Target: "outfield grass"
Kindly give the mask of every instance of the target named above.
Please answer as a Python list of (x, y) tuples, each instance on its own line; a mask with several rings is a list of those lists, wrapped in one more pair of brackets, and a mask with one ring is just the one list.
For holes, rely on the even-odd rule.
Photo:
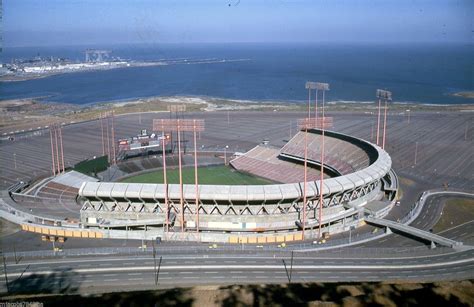
[[(198, 180), (199, 184), (219, 185), (217, 184), (226, 185), (257, 185), (274, 184), (271, 181), (245, 174), (226, 166), (212, 166), (210, 167), (202, 167), (198, 168)], [(160, 170), (122, 179), (122, 182), (137, 183), (163, 183), (163, 171)], [(194, 184), (194, 168), (183, 168), (183, 183), (188, 184)], [(168, 183), (175, 184), (179, 184), (179, 174), (178, 169), (167, 169), (167, 175)]]

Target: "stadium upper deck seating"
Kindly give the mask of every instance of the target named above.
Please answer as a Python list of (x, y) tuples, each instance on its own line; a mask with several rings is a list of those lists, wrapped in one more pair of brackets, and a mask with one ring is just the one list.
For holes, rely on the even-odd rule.
[[(295, 163), (285, 161), (278, 158), (279, 150), (277, 149), (264, 146), (258, 146), (246, 153), (246, 154), (235, 159), (230, 162), (231, 165), (238, 170), (245, 172), (274, 181), (282, 183), (288, 183), (304, 181), (304, 175), (303, 166)], [(308, 181), (313, 181), (319, 179), (319, 170), (310, 169), (308, 172)]]
[[(344, 175), (368, 167), (370, 164), (370, 159), (368, 154), (363, 149), (356, 145), (340, 139), (329, 136), (325, 136), (325, 163)], [(300, 158), (304, 158), (304, 132), (300, 132), (282, 148), (280, 152), (284, 155)], [(307, 140), (308, 148), (308, 159), (320, 163), (321, 153), (322, 136), (319, 134), (308, 132)]]

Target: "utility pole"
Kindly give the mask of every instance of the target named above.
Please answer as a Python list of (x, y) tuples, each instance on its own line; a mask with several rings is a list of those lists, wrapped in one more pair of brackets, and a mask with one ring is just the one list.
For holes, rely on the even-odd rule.
[(292, 277), (293, 260), (294, 258), (294, 252), (292, 249), (291, 254), (290, 270), (289, 279), (289, 283), (291, 283)]
[(5, 255), (2, 255), (4, 270), (5, 282), (6, 280), (7, 293), (11, 292), (10, 291), (9, 286), (9, 284), (7, 272), (6, 260), (4, 256)]
[(158, 267), (156, 275), (156, 285), (158, 285), (159, 278), (159, 274), (161, 266), (162, 260), (162, 256), (160, 256), (159, 261)]
[(13, 245), (14, 256), (15, 262), (17, 265), (19, 261), (17, 257), (16, 251), (16, 247), (17, 246)]
[(156, 252), (155, 247), (153, 242), (153, 252), (154, 264), (155, 286), (157, 285), (158, 279), (156, 258)]

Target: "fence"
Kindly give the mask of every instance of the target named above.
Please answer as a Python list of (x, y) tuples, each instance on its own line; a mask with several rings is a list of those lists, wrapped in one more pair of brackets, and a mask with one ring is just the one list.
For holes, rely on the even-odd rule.
[[(275, 246), (261, 246), (263, 247), (231, 245), (224, 244), (211, 249), (207, 246), (202, 245), (180, 246), (173, 246), (166, 244), (158, 244), (154, 247), (149, 245), (144, 248), (134, 247), (83, 248), (71, 249), (66, 249), (58, 251), (49, 250), (35, 251), (13, 252), (2, 253), (7, 261), (19, 261), (27, 259), (50, 258), (59, 258), (91, 256), (123, 256), (146, 257), (152, 257), (154, 249), (158, 255), (176, 255), (202, 258), (215, 257), (228, 257), (234, 253), (238, 253), (238, 255), (257, 255), (261, 256), (267, 254), (283, 257), (291, 256), (292, 248), (279, 248)], [(367, 248), (361, 247), (357, 248), (345, 249), (340, 248), (336, 249), (305, 252), (299, 252), (294, 254), (303, 257), (307, 256), (314, 257), (330, 257), (336, 259), (351, 258), (358, 257), (363, 258), (367, 257), (376, 258), (394, 258), (402, 256), (414, 256), (412, 257), (440, 255), (452, 252), (452, 248), (442, 247), (433, 250), (423, 246), (416, 247), (380, 248)]]

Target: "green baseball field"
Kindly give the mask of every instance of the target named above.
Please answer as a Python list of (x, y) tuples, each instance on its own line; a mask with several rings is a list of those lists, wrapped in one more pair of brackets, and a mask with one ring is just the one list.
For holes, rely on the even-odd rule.
[[(198, 168), (198, 180), (199, 184), (220, 185), (258, 185), (273, 184), (272, 181), (267, 180), (239, 172), (227, 166), (212, 166), (208, 167), (202, 167)], [(137, 183), (163, 183), (163, 171), (159, 170), (126, 178), (120, 182)], [(183, 184), (194, 184), (194, 168), (188, 167), (183, 169)], [(178, 169), (167, 169), (167, 175), (168, 183), (173, 184), (179, 184), (179, 174)]]

